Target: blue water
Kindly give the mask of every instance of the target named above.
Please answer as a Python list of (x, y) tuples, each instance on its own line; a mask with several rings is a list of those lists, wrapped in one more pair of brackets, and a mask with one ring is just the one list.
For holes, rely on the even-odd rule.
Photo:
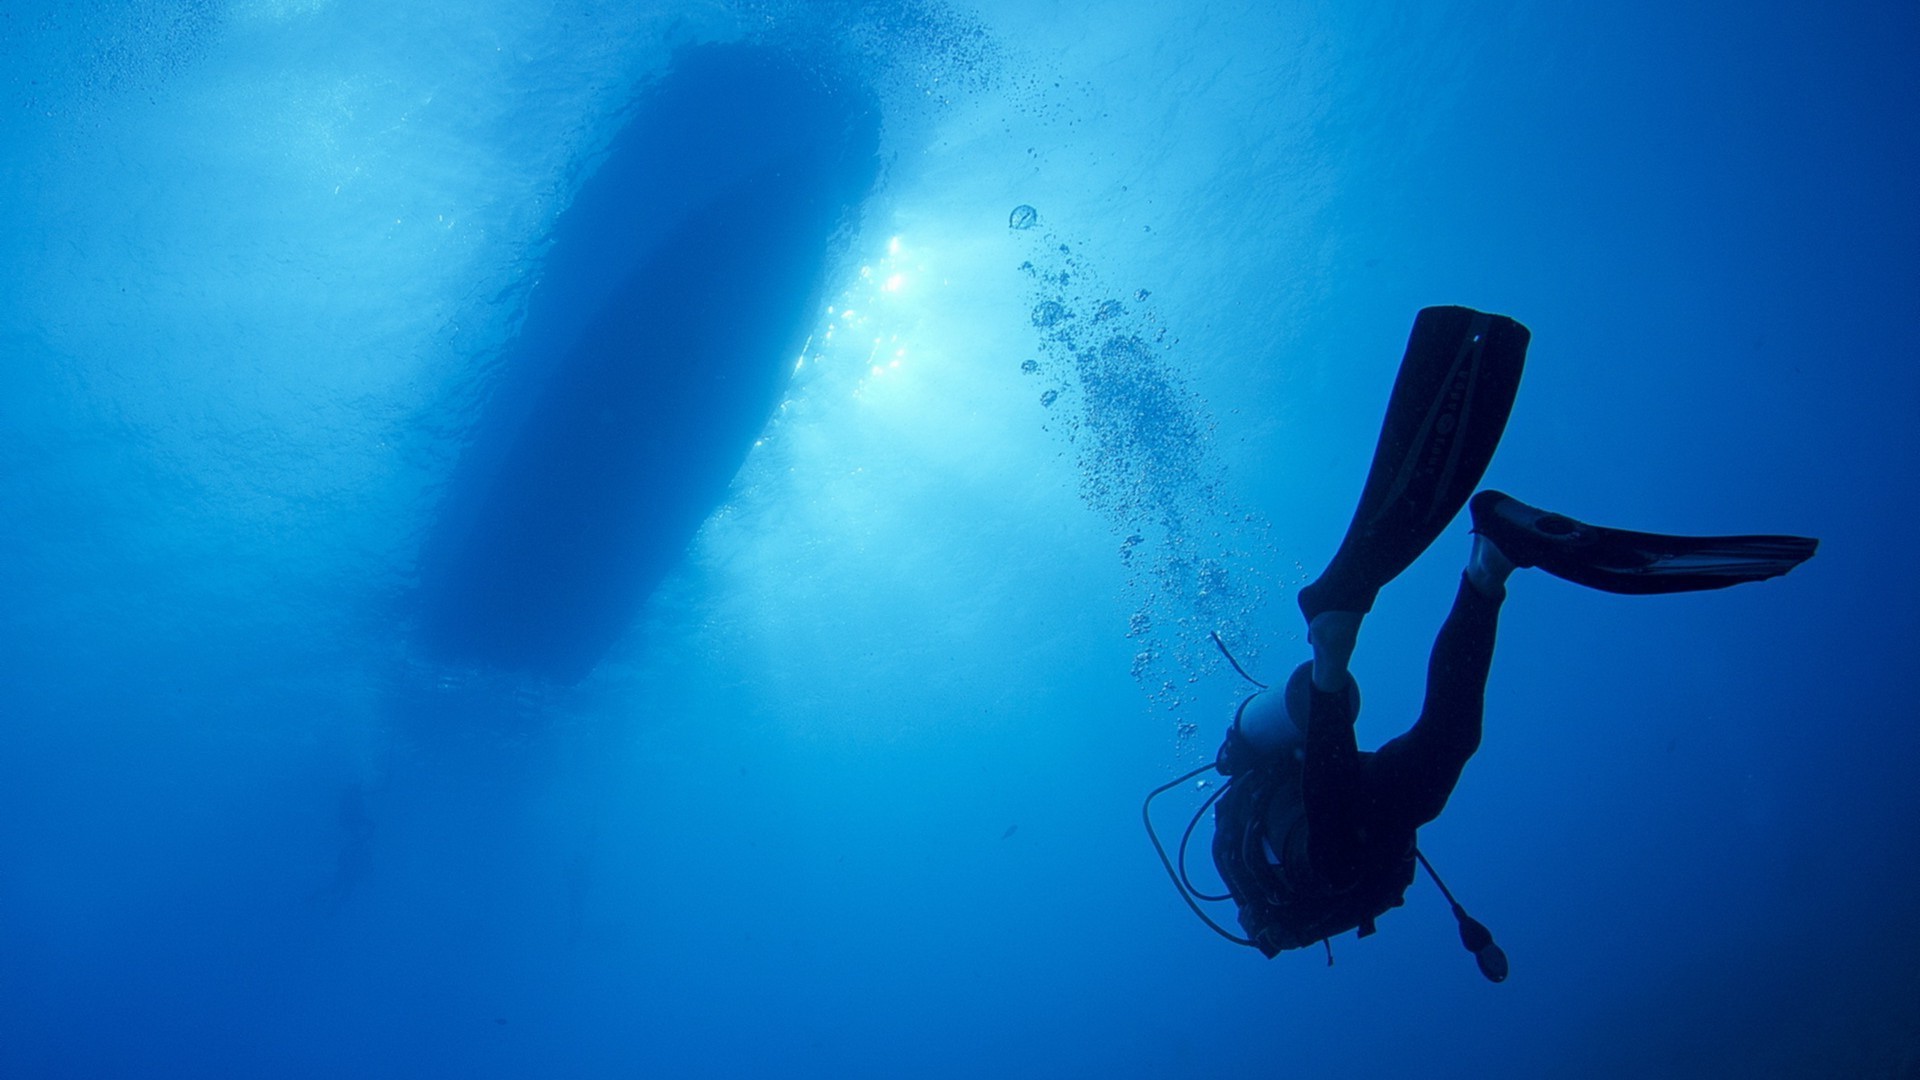
[[(1730, 7), (1291, 3), (1208, 6), (782, 2), (397, 5), (344, 0), (164, 0), (82, 5), (16, 0), (0, 13), (0, 1077), (1920, 1076), (1920, 799), (1912, 780), (1920, 576), (1908, 568), (1920, 448), (1914, 313), (1920, 310), (1920, 14), (1897, 2)], [(419, 646), (417, 596), (433, 531), (501, 393), (568, 207), (686, 45), (750, 41), (861, 88), (880, 109), (880, 180), (816, 260), (789, 272), (809, 311), (784, 399), (684, 554), (584, 679), (446, 660)], [(1444, 302), (1513, 314), (1534, 331), (1527, 376), (1488, 484), (1591, 520), (1670, 532), (1789, 532), (1822, 537), (1819, 557), (1784, 579), (1715, 594), (1628, 599), (1523, 572), (1504, 611), (1483, 748), (1421, 846), (1513, 959), (1505, 985), (1480, 980), (1436, 891), (1422, 880), (1372, 937), (1268, 960), (1218, 940), (1185, 911), (1139, 829), (1141, 796), (1210, 756), (1243, 688), (1206, 639), (1218, 629), (1254, 673), (1278, 678), (1305, 654), (1292, 594), (1332, 552), (1352, 510), (1413, 311)], [(1418, 710), (1422, 663), (1468, 548), (1462, 521), (1380, 599), (1357, 655), (1363, 746), (1394, 736)], [(570, 464), (559, 482), (620, 488), (622, 474)]]

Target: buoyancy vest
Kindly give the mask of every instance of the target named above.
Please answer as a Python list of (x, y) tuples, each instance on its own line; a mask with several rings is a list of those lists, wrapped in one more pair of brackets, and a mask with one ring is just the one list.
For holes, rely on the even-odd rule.
[(1314, 871), (1307, 857), (1307, 827), (1300, 758), (1292, 752), (1264, 758), (1254, 753), (1236, 729), (1230, 729), (1216, 761), (1218, 769), (1228, 780), (1216, 803), (1212, 851), (1216, 866), (1237, 907), (1239, 922), (1253, 944), (1269, 958), (1284, 950), (1305, 947), (1356, 928), (1362, 938), (1374, 932), (1376, 917), (1404, 903), (1404, 893), (1416, 874), (1416, 858), (1411, 834), (1403, 850), (1391, 852), (1365, 868), (1353, 886), (1337, 889)]

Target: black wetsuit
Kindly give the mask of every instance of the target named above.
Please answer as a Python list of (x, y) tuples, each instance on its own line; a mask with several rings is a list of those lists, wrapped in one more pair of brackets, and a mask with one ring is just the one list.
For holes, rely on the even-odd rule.
[(1397, 904), (1414, 874), (1415, 830), (1438, 816), (1480, 741), (1484, 698), (1501, 601), (1484, 596), (1463, 578), (1452, 608), (1433, 645), (1422, 712), (1412, 728), (1371, 753), (1358, 751), (1349, 695), (1312, 691), (1302, 765), (1289, 758), (1262, 761), (1250, 755), (1236, 730), (1221, 751), (1221, 768), (1231, 779), (1216, 808), (1215, 860), (1251, 940), (1268, 955), (1313, 943), (1355, 927), (1369, 934), (1375, 916)]

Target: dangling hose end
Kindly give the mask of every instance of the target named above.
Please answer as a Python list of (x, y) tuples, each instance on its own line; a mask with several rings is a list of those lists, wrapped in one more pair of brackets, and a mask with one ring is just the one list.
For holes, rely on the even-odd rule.
[(1458, 902), (1422, 852), (1415, 847), (1414, 855), (1446, 899), (1458, 924), (1462, 944), (1474, 957), (1483, 976), (1493, 983), (1502, 983), (1510, 973), (1509, 961), (1504, 951), (1496, 944), (1490, 931), (1485, 925), (1472, 918)]
[(1261, 690), (1267, 690), (1268, 686), (1249, 675), (1227, 648), (1224, 644), (1217, 631), (1210, 631), (1209, 635), (1219, 651), (1236, 672), (1245, 680)]

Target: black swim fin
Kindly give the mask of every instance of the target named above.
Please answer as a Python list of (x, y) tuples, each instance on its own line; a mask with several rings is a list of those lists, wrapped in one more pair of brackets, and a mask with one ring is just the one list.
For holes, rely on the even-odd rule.
[(1530, 337), (1528, 329), (1513, 319), (1461, 307), (1429, 307), (1418, 312), (1386, 412), (1369, 475), (1345, 538), (1320, 578), (1299, 592), (1299, 605), (1309, 622), (1323, 610), (1369, 612), (1379, 589), (1403, 571), (1433, 542), (1464, 506), (1489, 465), (1514, 404)]
[(1475, 532), (1487, 538), (1518, 566), (1540, 568), (1555, 576), (1598, 590), (1626, 594), (1656, 594), (1716, 589), (1783, 575), (1814, 555), (1819, 542), (1813, 538), (1772, 535), (1698, 537), (1655, 534), (1594, 526), (1528, 505), (1497, 491), (1484, 491), (1472, 498), (1471, 511)]

